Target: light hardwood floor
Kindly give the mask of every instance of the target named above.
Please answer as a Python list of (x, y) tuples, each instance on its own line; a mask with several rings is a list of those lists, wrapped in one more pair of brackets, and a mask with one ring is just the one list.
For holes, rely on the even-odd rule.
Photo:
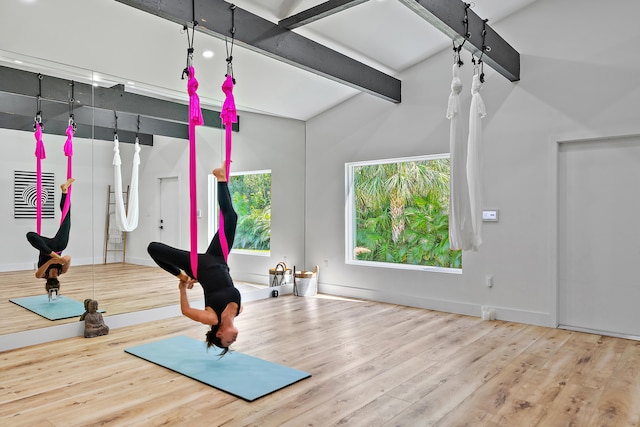
[(499, 321), (483, 321), (478, 318), (380, 303), (331, 298), (286, 296), (247, 303), (237, 322), (240, 332), (235, 350), (312, 373), (311, 377), (250, 403), (123, 352), (125, 348), (177, 335), (203, 339), (206, 327), (181, 317), (113, 330), (109, 335), (92, 339), (76, 338), (0, 353), (0, 425), (5, 426), (242, 426), (546, 426), (638, 426), (640, 415), (640, 342), (577, 332)]
[[(176, 279), (159, 268), (130, 264), (112, 263), (94, 265), (74, 266), (60, 278), (61, 284), (61, 295), (80, 301), (89, 298), (98, 300), (100, 310), (106, 310), (105, 316), (127, 313), (179, 304), (179, 296)], [(0, 334), (6, 334), (41, 328), (78, 321), (79, 317), (52, 321), (31, 312), (9, 301), (10, 299), (37, 295), (46, 295), (44, 280), (35, 278), (33, 271), (20, 271), (16, 272), (0, 272), (0, 285), (3, 295), (0, 301), (0, 317), (2, 321), (0, 328)], [(194, 302), (203, 298), (201, 289), (197, 283), (193, 292), (188, 293)], [(254, 286), (243, 282), (237, 282), (236, 286), (243, 290)]]

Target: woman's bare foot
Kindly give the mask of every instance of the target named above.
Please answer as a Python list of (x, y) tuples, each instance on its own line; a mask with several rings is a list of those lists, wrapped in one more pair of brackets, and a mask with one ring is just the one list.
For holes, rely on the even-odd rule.
[(227, 181), (226, 174), (226, 165), (224, 162), (221, 167), (213, 169), (212, 174), (216, 177), (218, 182), (225, 182)]
[(70, 178), (67, 181), (60, 186), (62, 191), (62, 193), (65, 193), (65, 195), (68, 191), (68, 189), (75, 180), (76, 179)]

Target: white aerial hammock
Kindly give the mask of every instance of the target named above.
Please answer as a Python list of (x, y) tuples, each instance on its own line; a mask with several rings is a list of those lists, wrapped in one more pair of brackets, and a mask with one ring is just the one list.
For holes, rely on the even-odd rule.
[(446, 116), (450, 121), (450, 194), (449, 217), (449, 244), (451, 250), (469, 250), (473, 249), (474, 236), (467, 178), (467, 148), (463, 133), (463, 123), (460, 116), (461, 112), (460, 94), (463, 86), (460, 77), (459, 69), (463, 63), (459, 60), (459, 49), (454, 46), (454, 64), (452, 70), (451, 92), (449, 98)]
[[(481, 234), (482, 222), (482, 128), (481, 119), (486, 116), (486, 109), (482, 98), (479, 92), (482, 87), (482, 83), (484, 74), (478, 74), (476, 67), (473, 77), (471, 91), (472, 95), (469, 118), (469, 127), (467, 161), (466, 165), (470, 199), (471, 214), (473, 229), (473, 246), (474, 250), (478, 249), (482, 242)], [(480, 67), (483, 63), (479, 62)]]
[(140, 148), (138, 136), (136, 132), (131, 179), (129, 190), (129, 196), (127, 209), (125, 209), (122, 186), (121, 161), (119, 147), (119, 141), (116, 128), (114, 135), (114, 156), (113, 160), (114, 172), (115, 215), (116, 223), (119, 230), (123, 232), (130, 232), (136, 229), (138, 224), (139, 212), (138, 181), (138, 173), (140, 162), (140, 155), (139, 157)]

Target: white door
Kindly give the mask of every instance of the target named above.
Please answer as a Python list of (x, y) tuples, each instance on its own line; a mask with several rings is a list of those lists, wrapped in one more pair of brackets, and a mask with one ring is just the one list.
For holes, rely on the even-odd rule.
[(158, 221), (159, 237), (160, 241), (168, 245), (178, 248), (180, 247), (179, 199), (178, 184), (178, 177), (168, 177), (166, 178), (160, 178), (160, 209)]
[(640, 206), (640, 136), (564, 143), (559, 146), (558, 166), (558, 257), (559, 323), (563, 326), (614, 335), (640, 337)]

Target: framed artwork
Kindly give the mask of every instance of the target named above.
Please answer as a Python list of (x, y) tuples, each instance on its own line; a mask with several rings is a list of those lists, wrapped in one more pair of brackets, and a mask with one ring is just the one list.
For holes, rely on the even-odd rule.
[[(14, 218), (36, 219), (37, 181), (36, 172), (28, 171), (14, 171)], [(53, 219), (55, 215), (54, 173), (42, 172), (42, 219)]]

